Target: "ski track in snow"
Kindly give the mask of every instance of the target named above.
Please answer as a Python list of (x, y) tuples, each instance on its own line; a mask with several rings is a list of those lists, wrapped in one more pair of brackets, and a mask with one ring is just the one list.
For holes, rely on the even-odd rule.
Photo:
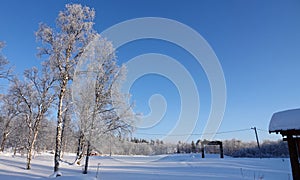
[[(151, 156), (119, 156), (111, 157), (107, 156), (91, 157), (90, 160), (88, 175), (81, 174), (83, 167), (66, 163), (61, 163), (61, 171), (63, 176), (55, 178), (61, 180), (82, 180), (95, 179), (98, 163), (101, 163), (99, 168), (98, 179), (105, 180), (130, 180), (134, 179), (149, 180), (159, 179), (162, 180), (182, 180), (211, 179), (226, 179), (230, 180), (241, 179), (264, 179), (277, 180), (292, 179), (289, 159), (275, 158), (266, 159), (250, 158), (234, 158), (226, 157), (223, 159), (218, 158), (218, 155), (207, 155), (207, 158), (202, 159), (200, 154), (174, 154), (176, 155), (161, 156), (161, 159), (153, 161), (146, 161), (156, 159)], [(26, 158), (19, 155), (13, 157), (7, 154), (0, 154), (0, 180), (22, 180), (45, 179), (50, 179), (49, 177), (53, 172), (53, 155), (49, 154), (45, 154), (37, 155), (32, 161), (32, 170), (25, 170)], [(70, 162), (74, 162), (75, 155), (65, 155), (64, 160)]]

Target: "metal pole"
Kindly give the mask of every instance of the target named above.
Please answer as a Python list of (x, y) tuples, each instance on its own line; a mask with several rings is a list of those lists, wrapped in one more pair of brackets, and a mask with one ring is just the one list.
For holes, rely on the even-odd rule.
[(256, 127), (250, 129), (254, 129), (256, 137), (258, 149), (259, 149), (260, 157), (261, 159), (262, 157), (262, 155), (259, 142), (257, 131)]

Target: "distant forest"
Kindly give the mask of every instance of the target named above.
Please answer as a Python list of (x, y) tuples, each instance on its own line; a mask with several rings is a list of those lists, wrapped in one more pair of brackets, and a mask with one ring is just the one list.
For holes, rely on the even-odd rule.
[[(166, 143), (160, 140), (150, 140), (135, 138), (129, 138), (117, 137), (113, 135), (102, 135), (98, 139), (96, 146), (91, 147), (93, 154), (100, 155), (158, 155), (163, 154), (186, 153), (201, 153), (200, 149), (200, 145), (193, 141), (189, 142)], [(245, 142), (235, 139), (222, 141), (223, 145), (224, 155), (234, 157), (249, 157), (253, 158), (261, 156), (256, 142)], [(44, 121), (41, 128), (40, 134), (38, 135), (37, 142), (35, 146), (35, 153), (46, 152), (54, 152), (55, 142), (55, 128), (56, 130), (55, 122), (51, 121)], [(281, 140), (275, 141), (271, 141), (267, 140), (262, 142), (260, 145), (261, 149), (261, 154), (263, 158), (279, 157), (282, 158), (289, 156), (287, 143)], [(8, 137), (5, 149), (7, 151), (26, 154), (26, 141), (23, 141), (26, 135), (23, 128), (19, 127), (19, 131), (13, 131), (10, 137)], [(72, 122), (68, 122), (70, 123), (65, 129), (65, 135), (63, 139), (63, 152), (69, 152), (76, 153), (78, 145), (78, 135)], [(219, 153), (219, 146), (213, 145), (207, 145), (205, 148), (205, 154), (214, 154)]]
[[(287, 143), (281, 140), (276, 141), (272, 141), (266, 140), (261, 144), (259, 149), (256, 142), (243, 142), (240, 140), (233, 139), (231, 140), (227, 140), (223, 141), (223, 145), (224, 155), (234, 157), (244, 157), (255, 158), (260, 156), (264, 158), (279, 157), (288, 157), (289, 155)], [(161, 141), (157, 140), (156, 141), (152, 140), (150, 142), (146, 140), (142, 139), (139, 140), (134, 138), (131, 142), (150, 145), (154, 154), (175, 153), (201, 153), (201, 146), (193, 141), (190, 143), (178, 142), (174, 148), (175, 144), (165, 144)], [(216, 154), (220, 152), (219, 146), (215, 145), (206, 145), (204, 149), (206, 154)], [(164, 149), (164, 151), (161, 150)]]

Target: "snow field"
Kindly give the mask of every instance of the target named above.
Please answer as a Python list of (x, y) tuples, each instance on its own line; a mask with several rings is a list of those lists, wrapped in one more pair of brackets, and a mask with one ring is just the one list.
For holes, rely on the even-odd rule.
[[(284, 180), (292, 179), (289, 159), (275, 158), (267, 159), (245, 158), (234, 158), (226, 157), (223, 159), (218, 158), (218, 155), (207, 155), (207, 158), (202, 159), (200, 154), (178, 154), (166, 156), (159, 156), (160, 159), (153, 161), (154, 156), (115, 156), (111, 157), (107, 156), (95, 157), (90, 157), (89, 171), (87, 175), (81, 174), (83, 166), (69, 165), (66, 163), (61, 163), (61, 171), (63, 176), (55, 178), (59, 180), (85, 180), (89, 179), (114, 180), (130, 180), (134, 179), (149, 180), (159, 179), (162, 180), (174, 180), (223, 179), (233, 180), (238, 179), (257, 179)], [(18, 156), (14, 157), (13, 156), (0, 154), (0, 180), (15, 180), (50, 179), (49, 177), (53, 172), (53, 155), (47, 154), (37, 155), (32, 162), (32, 170), (24, 170), (26, 160), (25, 157)], [(75, 155), (65, 155), (65, 161), (73, 162)], [(100, 162), (98, 177), (96, 178), (97, 169)]]

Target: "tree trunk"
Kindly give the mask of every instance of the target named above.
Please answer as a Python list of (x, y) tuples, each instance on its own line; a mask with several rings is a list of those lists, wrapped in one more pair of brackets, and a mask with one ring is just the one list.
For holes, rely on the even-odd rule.
[(27, 160), (26, 169), (29, 170), (31, 169), (31, 165), (32, 153), (33, 147), (31, 147), (33, 146), (29, 147), (27, 154)]
[(60, 144), (61, 142), (61, 148), (60, 152), (61, 150), (60, 155), (60, 159), (64, 158), (63, 157), (64, 152), (64, 148), (63, 143), (64, 145), (64, 138), (65, 140), (64, 135), (64, 124), (65, 126), (64, 121), (63, 119), (62, 123), (61, 134), (60, 138), (61, 136)]
[(90, 151), (90, 143), (88, 140), (87, 151), (86, 158), (84, 172), (83, 170), (83, 174), (87, 174), (88, 166)]
[(60, 151), (61, 153), (61, 134), (62, 126), (62, 122), (58, 120), (57, 125), (56, 141), (55, 155), (54, 158), (54, 172), (57, 172), (59, 169)]
[(3, 152), (4, 150), (5, 144), (9, 133), (5, 131), (3, 134), (2, 143), (1, 141), (0, 151)]
[(15, 143), (14, 152), (13, 156), (16, 156), (17, 147), (17, 143)]
[(61, 142), (62, 138), (63, 120), (62, 121), (63, 107), (63, 100), (65, 93), (67, 83), (67, 79), (65, 79), (62, 83), (61, 90), (59, 96), (58, 112), (57, 115), (57, 124), (56, 141), (56, 145), (54, 159), (54, 172), (60, 171), (59, 170), (59, 166), (60, 156), (62, 144)]
[(74, 164), (80, 165), (80, 162), (83, 156), (83, 151), (84, 153), (83, 148), (83, 140), (84, 136), (82, 132), (81, 132), (79, 137), (78, 140), (78, 145), (77, 149), (76, 158)]
[(9, 119), (5, 125), (5, 127), (3, 131), (4, 133), (3, 134), (2, 143), (1, 141), (0, 151), (3, 152), (4, 150), (5, 145), (7, 138), (9, 134), (9, 131), (8, 131), (10, 123), (11, 120)]
[(27, 154), (27, 162), (26, 169), (29, 169), (27, 170), (31, 169), (32, 151), (33, 153), (34, 146), (37, 138), (38, 132), (38, 130), (35, 130), (33, 138), (30, 144), (29, 143), (29, 148)]
[(80, 154), (81, 148), (81, 134), (80, 137), (78, 139), (78, 144), (76, 156), (78, 158)]
[(26, 147), (27, 151), (27, 158), (26, 169), (30, 170), (28, 169), (30, 169), (30, 165), (32, 154), (32, 140), (31, 142), (32, 132), (30, 126), (29, 127), (29, 132), (27, 141), (28, 145), (28, 147)]

